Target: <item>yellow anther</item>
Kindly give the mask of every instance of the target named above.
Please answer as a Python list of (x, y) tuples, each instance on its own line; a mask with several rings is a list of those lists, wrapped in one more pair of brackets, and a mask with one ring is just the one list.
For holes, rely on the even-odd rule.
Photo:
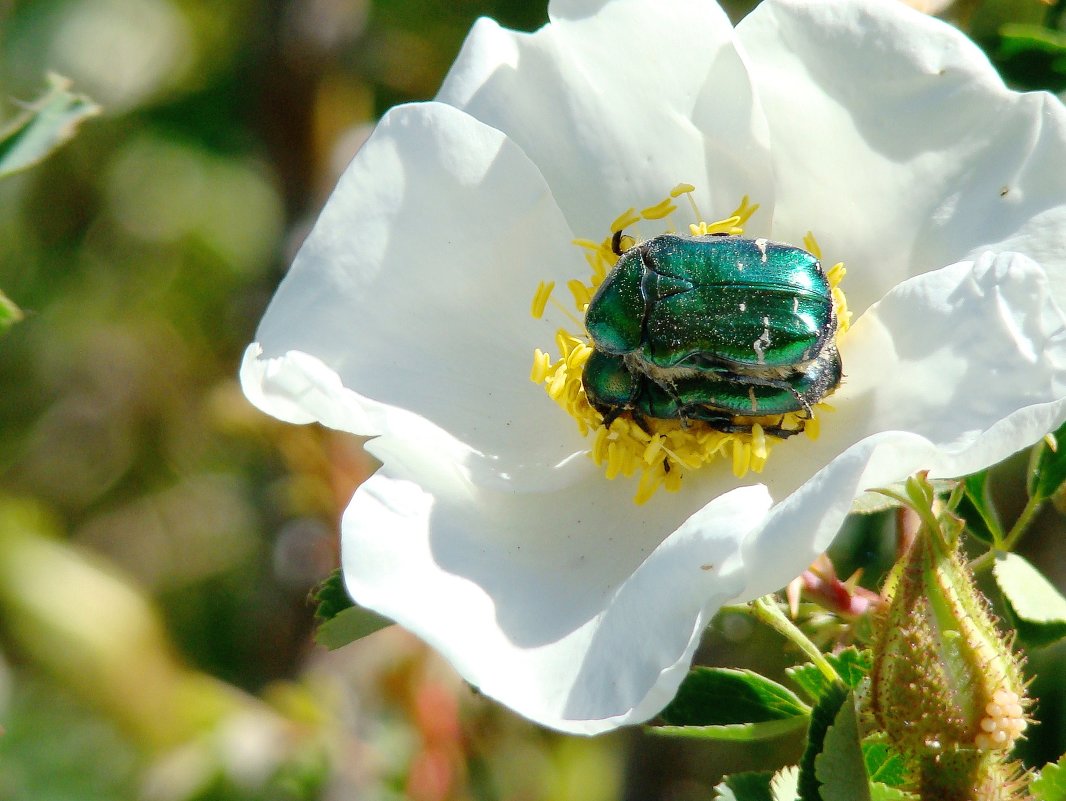
[(622, 463), (622, 457), (620, 452), (619, 443), (616, 441), (609, 441), (607, 448), (607, 453), (606, 476), (609, 480), (613, 480), (621, 473)]
[(808, 231), (803, 238), (804, 245), (807, 250), (817, 258), (820, 260), (823, 258), (821, 249), (812, 231)]
[(614, 220), (609, 227), (612, 234), (622, 231), (640, 221), (641, 217), (637, 212), (635, 208), (630, 208)]
[(567, 359), (575, 343), (580, 341), (575, 339), (569, 332), (564, 329), (557, 329), (555, 337), (555, 343), (561, 354), (563, 360)]
[(689, 204), (695, 220), (703, 220), (704, 218), (695, 202), (693, 194), (696, 188), (693, 185), (685, 183), (680, 183), (672, 189), (670, 193), (670, 198), (676, 198), (684, 194)]
[(533, 383), (539, 384), (545, 381), (550, 368), (551, 362), (549, 355), (538, 348), (534, 353), (534, 358), (530, 378)]
[(574, 298), (575, 304), (579, 312), (583, 313), (591, 299), (591, 294), (588, 287), (584, 283), (577, 279), (572, 279), (566, 284)]
[(560, 364), (556, 369), (547, 387), (547, 394), (554, 400), (558, 400), (563, 394), (568, 373), (564, 364)]
[(738, 206), (733, 212), (731, 217), (736, 217), (738, 221), (737, 225), (741, 226), (745, 225), (760, 207), (760, 204), (751, 204), (747, 195), (745, 195)]
[(677, 208), (669, 197), (656, 204), (643, 210), (640, 213), (643, 218), (649, 220), (657, 220), (662, 219), (673, 213)]
[(674, 466), (665, 476), (663, 484), (667, 491), (674, 492), (680, 491), (681, 486), (682, 470)]
[(571, 240), (571, 244), (588, 251), (599, 252), (601, 248), (600, 244), (591, 240), (578, 238)]
[(765, 461), (768, 454), (768, 448), (765, 433), (762, 425), (758, 423), (752, 424), (751, 439), (751, 446), (753, 458)]
[(820, 435), (820, 420), (816, 417), (812, 417), (806, 421), (803, 431), (807, 438), (813, 441), (818, 439)]
[(650, 440), (642, 455), (643, 461), (649, 465), (656, 461), (663, 449), (664, 438), (659, 435), (653, 435)]
[(596, 288), (602, 283), (613, 264), (601, 257), (596, 259), (594, 263), (590, 262), (592, 273), (590, 277), (589, 283), (591, 287)]
[(735, 437), (733, 441), (732, 462), (732, 469), (734, 474), (737, 478), (741, 478), (745, 476), (749, 470), (751, 457), (751, 449), (750, 444)]
[(578, 371), (582, 369), (594, 350), (588, 345), (579, 342), (574, 347), (570, 354), (566, 358), (566, 363), (569, 370)]
[(666, 476), (665, 472), (661, 469), (653, 470), (645, 470), (640, 479), (634, 501), (638, 505), (642, 505), (653, 496), (663, 482)]
[(531, 314), (536, 319), (542, 318), (547, 303), (555, 286), (555, 282), (547, 282), (541, 281), (538, 286), (531, 305)]

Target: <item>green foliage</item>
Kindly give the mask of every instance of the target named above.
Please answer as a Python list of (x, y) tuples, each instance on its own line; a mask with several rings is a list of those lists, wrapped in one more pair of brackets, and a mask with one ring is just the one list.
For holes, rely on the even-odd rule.
[(1005, 79), (1019, 87), (1031, 89), (1040, 88), (1056, 91), (1066, 90), (1066, 32), (1032, 24), (1010, 23), (1000, 29), (998, 46), (995, 52), (995, 61)]
[[(826, 658), (836, 671), (848, 688), (855, 689), (870, 670), (872, 657), (869, 651), (861, 651), (854, 647), (850, 647), (837, 654), (826, 654)], [(814, 700), (820, 700), (826, 695), (836, 691), (836, 687), (812, 663), (790, 668), (786, 671), (790, 678)]]
[(752, 772), (733, 774), (726, 777), (722, 783), (715, 787), (716, 797), (722, 801), (775, 801), (771, 785), (773, 772)]
[(827, 684), (813, 710), (811, 716), (806, 747), (800, 762), (800, 770), (798, 786), (800, 801), (824, 801), (820, 793), (820, 781), (817, 776), (816, 760), (825, 748), (825, 738), (837, 715), (843, 705), (851, 696), (848, 690), (837, 684)]
[(1031, 647), (1045, 646), (1066, 637), (1066, 598), (1031, 564), (1021, 556), (1011, 553), (997, 553), (993, 569), (994, 576), (1004, 598), (1008, 617), (1022, 642)]
[(88, 98), (70, 91), (70, 82), (61, 76), (49, 75), (50, 88), (47, 93), (31, 105), (4, 129), (0, 133), (0, 179), (29, 167), (43, 159), (52, 151), (73, 136), (78, 125), (86, 119), (99, 113), (99, 107)]
[(1066, 755), (1062, 755), (1057, 763), (1047, 764), (1041, 771), (1038, 779), (1033, 782), (1030, 789), (1035, 801), (1066, 801)]
[[(0, 742), (0, 797), (6, 801), (126, 801), (137, 796), (136, 779), (139, 757), (135, 744), (125, 737), (115, 724), (95, 714), (91, 708), (80, 702), (60, 685), (16, 672), (13, 696), (0, 709), (4, 721)], [(1, 674), (0, 689), (7, 675)]]
[(314, 590), (310, 599), (315, 605), (315, 620), (320, 624), (327, 622), (346, 610), (355, 605), (348, 594), (345, 586), (341, 569), (337, 568)]
[(878, 782), (871, 782), (869, 789), (871, 801), (919, 801), (918, 796), (912, 793)]
[(318, 625), (315, 634), (315, 639), (317, 643), (329, 649), (334, 650), (371, 634), (392, 624), (392, 620), (355, 605), (351, 600), (344, 586), (342, 571), (336, 568), (314, 593), (312, 599), (316, 604), (315, 618)]
[(1, 290), (0, 293), (0, 335), (24, 317), (23, 313), (14, 302), (9, 299)]
[(989, 470), (983, 470), (966, 478), (963, 483), (964, 493), (956, 510), (957, 514), (967, 521), (967, 530), (988, 544), (998, 544), (1004, 539), (1003, 528), (989, 491)]
[(892, 787), (899, 787), (904, 784), (906, 777), (906, 768), (903, 760), (899, 754), (895, 753), (880, 735), (874, 735), (864, 739), (862, 744), (863, 756), (867, 772), (872, 782), (879, 782)]
[(753, 740), (777, 736), (802, 728), (806, 723), (809, 708), (790, 690), (749, 670), (699, 667), (691, 671), (682, 683), (677, 695), (660, 715), (669, 726), (655, 727), (652, 731), (659, 734), (729, 740)]
[(716, 798), (722, 801), (794, 801), (798, 798), (797, 781), (797, 768), (787, 767), (775, 773), (763, 772), (744, 773), (727, 776), (723, 782), (714, 788), (716, 792)]
[(860, 734), (854, 694), (850, 693), (841, 705), (831, 725), (825, 733), (822, 751), (814, 759), (815, 777), (820, 784), (819, 791), (823, 801), (870, 801), (869, 782), (860, 741)]
[(1032, 453), (1028, 486), (1028, 491), (1031, 497), (1039, 501), (1052, 497), (1066, 480), (1066, 449), (1063, 445), (1066, 441), (1066, 424), (1035, 446)]

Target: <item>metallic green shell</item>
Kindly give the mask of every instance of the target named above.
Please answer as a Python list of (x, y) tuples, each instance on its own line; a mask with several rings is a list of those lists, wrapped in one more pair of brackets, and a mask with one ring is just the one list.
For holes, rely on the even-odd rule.
[[(816, 257), (801, 248), (760, 239), (711, 236), (697, 237), (669, 234), (649, 240), (623, 253), (590, 302), (584, 321), (594, 348), (581, 376), (588, 400), (609, 422), (625, 411), (637, 418), (701, 420), (723, 431), (751, 430), (734, 418), (806, 412), (839, 384), (843, 371), (833, 339), (837, 324), (830, 285)], [(786, 437), (796, 431), (770, 428), (769, 432)]]
[(722, 373), (695, 374), (668, 384), (661, 384), (643, 374), (631, 371), (623, 357), (594, 352), (584, 367), (583, 382), (589, 402), (606, 416), (612, 418), (623, 412), (630, 412), (636, 417), (706, 421), (723, 430), (744, 429), (730, 424), (735, 417), (772, 416), (808, 410), (839, 384), (842, 374), (841, 361), (834, 345), (830, 343), (803, 369), (784, 379), (763, 379), (758, 376)]
[(760, 239), (709, 236), (696, 237), (668, 234), (650, 240), (624, 253), (590, 302), (585, 323), (595, 348), (611, 354), (635, 354), (653, 367), (670, 368), (681, 366), (713, 371), (735, 367), (786, 367), (812, 360), (835, 331), (836, 323), (830, 286), (816, 257), (801, 248)]

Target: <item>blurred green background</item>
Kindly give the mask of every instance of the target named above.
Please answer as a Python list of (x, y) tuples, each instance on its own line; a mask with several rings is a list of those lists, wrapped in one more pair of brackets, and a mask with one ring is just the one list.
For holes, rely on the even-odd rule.
[[(334, 182), (379, 115), (394, 103), (431, 98), (474, 18), (485, 13), (516, 29), (533, 30), (547, 19), (541, 2), (489, 0), (0, 0), (0, 121), (43, 92), (49, 70), (67, 76), (105, 109), (47, 162), (0, 184), (0, 286), (28, 315), (0, 343), (0, 801), (84, 801), (229, 799), (705, 799), (721, 771), (774, 766), (797, 759), (795, 741), (760, 749), (672, 742), (632, 730), (593, 740), (557, 737), (478, 697), (417, 639), (393, 627), (334, 653), (313, 646), (309, 591), (337, 565), (337, 520), (354, 488), (372, 469), (356, 440), (318, 428), (281, 425), (252, 409), (240, 393), (235, 370), (266, 304)], [(1001, 35), (1007, 23), (1061, 24), (1040, 0), (959, 3), (946, 11), (988, 48), (1015, 86), (1066, 89), (1066, 47), (1048, 27), (1049, 46), (1014, 48)], [(724, 619), (713, 630), (715, 661), (779, 670), (793, 659), (744, 618)], [(883, 521), (874, 519), (849, 538), (851, 556), (873, 548)], [(1030, 756), (1050, 758), (1062, 750), (1062, 732), (1046, 726)], [(1049, 687), (1041, 706), (1057, 715), (1056, 697)], [(1055, 519), (1037, 544), (1062, 531)], [(750, 6), (729, 7), (738, 19)]]

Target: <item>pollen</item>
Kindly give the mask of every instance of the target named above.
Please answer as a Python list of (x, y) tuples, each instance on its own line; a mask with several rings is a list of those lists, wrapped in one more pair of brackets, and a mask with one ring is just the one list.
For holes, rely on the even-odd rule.
[[(549, 301), (580, 328), (559, 328), (554, 335), (558, 358), (538, 348), (534, 353), (530, 381), (543, 386), (548, 395), (574, 419), (581, 435), (592, 438), (588, 456), (604, 470), (605, 478), (638, 477), (634, 503), (644, 504), (662, 490), (678, 492), (686, 475), (712, 464), (729, 465), (737, 479), (763, 470), (780, 438), (773, 431), (802, 431), (809, 440), (817, 439), (820, 428), (818, 415), (833, 410), (827, 403), (816, 403), (810, 416), (803, 412), (769, 416), (734, 418), (738, 428), (750, 427), (750, 431), (724, 432), (702, 421), (647, 418), (637, 421), (627, 412), (608, 422), (588, 403), (582, 383), (583, 368), (594, 350), (582, 323), (551, 296), (555, 283), (540, 282), (530, 305), (533, 318), (543, 318)], [(759, 207), (745, 196), (731, 215), (707, 223), (693, 199), (694, 185), (679, 183), (665, 199), (639, 211), (632, 207), (615, 218), (603, 240), (575, 239), (572, 243), (582, 251), (590, 272), (587, 278), (567, 281), (575, 312), (582, 321), (591, 299), (618, 259), (612, 239), (621, 231), (636, 231), (639, 223), (652, 224), (658, 229), (654, 235), (680, 230), (673, 219), (684, 196), (695, 221), (686, 227), (693, 236), (720, 234), (743, 236), (745, 226)], [(843, 293), (839, 287), (846, 270), (839, 262), (826, 271), (834, 302), (839, 335), (847, 330), (851, 320)], [(820, 249), (811, 233), (803, 240), (807, 250), (822, 259)], [(637, 242), (631, 237), (623, 234), (619, 248), (623, 252)]]

